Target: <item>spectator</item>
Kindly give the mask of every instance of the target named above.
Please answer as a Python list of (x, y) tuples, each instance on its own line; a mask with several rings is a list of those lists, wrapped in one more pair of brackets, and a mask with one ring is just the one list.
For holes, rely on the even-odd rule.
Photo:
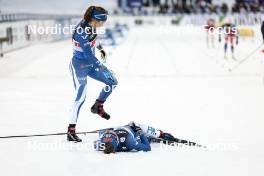
[(227, 4), (225, 3), (223, 3), (221, 7), (221, 12), (224, 14), (228, 13), (229, 9)]
[[(135, 9), (131, 9), (133, 7), (127, 8), (131, 10), (125, 10), (127, 13), (134, 12), (134, 14), (139, 14), (143, 15), (152, 14), (169, 14), (173, 13), (174, 14), (183, 13), (187, 14), (206, 13), (226, 14), (231, 11), (233, 13), (247, 13), (251, 12), (255, 13), (260, 12), (264, 12), (264, 0), (244, 1), (246, 0), (236, 0), (234, 5), (229, 7), (227, 3), (223, 3), (222, 5), (218, 4), (213, 4), (218, 0), (141, 0), (142, 3), (141, 6)], [(121, 3), (125, 1), (119, 0), (119, 7)]]

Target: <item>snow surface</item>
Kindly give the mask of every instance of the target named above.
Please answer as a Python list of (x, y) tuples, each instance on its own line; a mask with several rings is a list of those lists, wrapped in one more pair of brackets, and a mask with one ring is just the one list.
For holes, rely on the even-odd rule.
[[(125, 124), (132, 120), (157, 127), (173, 134), (177, 137), (194, 141), (208, 146), (207, 149), (168, 147), (158, 144), (152, 145), (152, 152), (122, 153), (107, 155), (94, 151), (92, 142), (97, 136), (93, 134), (81, 135), (84, 141), (82, 144), (66, 143), (66, 136), (43, 137), (11, 139), (0, 139), (0, 156), (1, 176), (42, 176), (47, 175), (80, 176), (125, 175), (130, 176), (138, 175), (213, 176), (233, 175), (246, 176), (263, 176), (264, 148), (263, 126), (264, 118), (263, 52), (258, 51), (248, 60), (231, 73), (227, 70), (237, 64), (237, 61), (223, 59), (223, 46), (218, 44), (215, 49), (206, 49), (204, 32), (193, 32), (160, 34), (152, 27), (137, 28), (132, 29), (126, 41), (115, 49), (109, 48), (112, 52), (107, 65), (114, 70), (119, 81), (119, 85), (106, 103), (105, 108), (112, 116), (111, 120), (106, 121), (90, 113), (90, 107), (96, 98), (103, 85), (89, 78), (87, 99), (80, 113), (78, 124), (78, 131), (86, 131)], [(0, 136), (11, 135), (62, 132), (66, 131), (68, 120), (68, 114), (73, 98), (73, 86), (71, 77), (68, 71), (68, 65), (71, 58), (71, 40), (52, 43), (46, 43), (32, 46), (7, 54), (0, 61)], [(241, 40), (236, 52), (236, 56), (239, 61), (259, 45), (258, 41)]]

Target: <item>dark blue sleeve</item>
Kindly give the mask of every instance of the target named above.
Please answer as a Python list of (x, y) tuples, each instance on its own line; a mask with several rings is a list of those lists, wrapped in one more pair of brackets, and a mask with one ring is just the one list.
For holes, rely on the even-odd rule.
[(82, 34), (77, 33), (75, 34), (74, 39), (78, 42), (79, 42), (84, 53), (84, 55), (87, 59), (88, 57), (90, 61), (94, 63), (92, 64), (96, 64), (95, 66), (99, 67), (100, 65), (100, 63), (93, 53), (90, 45), (89, 39), (89, 35), (84, 32), (80, 33)]
[(128, 141), (128, 145), (129, 149), (132, 149), (130, 150), (134, 149), (138, 151), (143, 151), (148, 152), (146, 151), (151, 151), (151, 147), (148, 140), (146, 136), (142, 134), (143, 135), (140, 135), (141, 142), (137, 142), (136, 139), (131, 136), (129, 136)]
[(151, 151), (151, 147), (148, 139), (143, 133), (142, 135), (140, 135), (141, 142), (141, 146), (140, 146), (143, 151)]

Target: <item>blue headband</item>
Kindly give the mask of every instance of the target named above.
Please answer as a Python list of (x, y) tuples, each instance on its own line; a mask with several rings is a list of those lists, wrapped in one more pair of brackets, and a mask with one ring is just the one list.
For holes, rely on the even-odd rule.
[(92, 18), (98, 21), (103, 21), (104, 23), (107, 19), (107, 15), (108, 15), (106, 11), (106, 13), (102, 13), (97, 10), (95, 9), (97, 8), (93, 8), (92, 14)]

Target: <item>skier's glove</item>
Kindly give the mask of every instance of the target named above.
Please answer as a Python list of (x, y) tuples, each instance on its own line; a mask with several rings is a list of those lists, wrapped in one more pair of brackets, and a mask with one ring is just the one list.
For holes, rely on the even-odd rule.
[(237, 38), (236, 43), (237, 46), (239, 42)]
[(142, 129), (138, 126), (136, 126), (136, 124), (132, 121), (128, 124), (132, 130), (136, 133), (140, 135), (144, 133), (143, 132)]
[(105, 51), (102, 49), (101, 51), (100, 49), (101, 57), (102, 61), (103, 59), (103, 62), (106, 62), (107, 55)]

